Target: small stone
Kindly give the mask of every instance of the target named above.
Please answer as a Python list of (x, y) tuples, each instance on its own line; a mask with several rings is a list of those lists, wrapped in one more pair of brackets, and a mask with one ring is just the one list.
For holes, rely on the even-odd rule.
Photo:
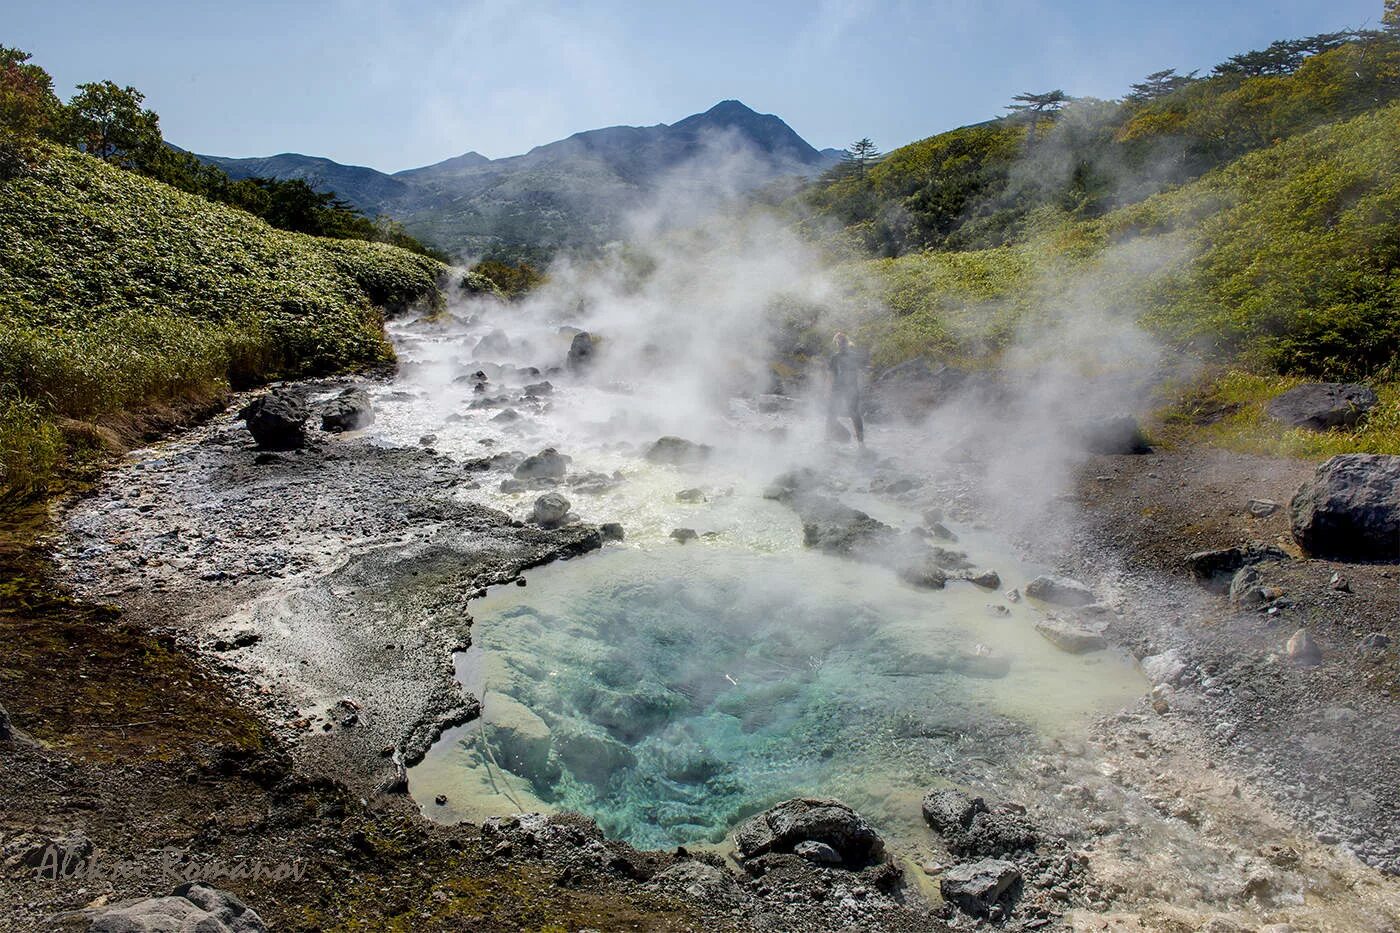
[(444, 806), (448, 802), (448, 798), (446, 794), (438, 794), (434, 799), (435, 804), (439, 806)]
[(1348, 593), (1352, 592), (1351, 585), (1348, 579), (1339, 572), (1334, 572), (1329, 579), (1329, 588), (1334, 591)]
[(625, 533), (623, 527), (620, 523), (614, 522), (607, 522), (599, 526), (599, 530), (604, 540), (617, 541), (623, 541)]
[(1321, 663), (1322, 659), (1321, 651), (1306, 629), (1300, 629), (1288, 640), (1286, 648), (1288, 656), (1294, 663), (1303, 666), (1315, 666)]
[(959, 864), (945, 872), (940, 883), (940, 890), (944, 899), (953, 903), (966, 912), (975, 916), (989, 916), (992, 910), (1003, 898), (1013, 894), (1022, 881), (1021, 872), (1014, 863), (999, 859), (983, 859), (979, 861)]
[(1035, 630), (1058, 648), (1068, 653), (1079, 654), (1100, 650), (1107, 648), (1107, 641), (1102, 633), (1074, 622), (1054, 617), (1050, 617), (1035, 623)]
[(1359, 647), (1363, 650), (1370, 651), (1376, 651), (1383, 650), (1388, 647), (1391, 641), (1390, 637), (1384, 633), (1374, 632), (1369, 634), (1362, 639)]
[(1247, 510), (1250, 515), (1261, 518), (1266, 517), (1276, 512), (1280, 506), (1278, 502), (1267, 499), (1250, 499), (1247, 504)]
[(684, 544), (690, 541), (698, 539), (698, 535), (694, 529), (686, 528), (677, 528), (672, 530), (669, 536), (679, 543)]
[(809, 861), (820, 864), (840, 864), (842, 860), (841, 856), (835, 849), (823, 842), (812, 840), (808, 840), (799, 843), (793, 847), (793, 853)]
[(677, 501), (689, 503), (702, 503), (707, 501), (704, 492), (698, 488), (688, 488), (677, 493), (676, 496)]
[(1069, 607), (1080, 607), (1095, 603), (1096, 599), (1091, 589), (1082, 583), (1069, 578), (1051, 575), (1040, 575), (1033, 580), (1025, 587), (1025, 594), (1029, 597), (1051, 604)]

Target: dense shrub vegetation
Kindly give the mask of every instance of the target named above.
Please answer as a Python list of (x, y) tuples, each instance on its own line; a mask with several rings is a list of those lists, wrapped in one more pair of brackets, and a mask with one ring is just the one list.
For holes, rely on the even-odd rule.
[(1149, 76), (1121, 101), (1057, 99), (1040, 111), (1022, 109), (1005, 118), (947, 132), (895, 150), (864, 172), (839, 166), (790, 202), (813, 230), (833, 221), (866, 249), (880, 255), (894, 256), (925, 249), (979, 249), (1011, 242), (1023, 236), (1027, 220), (1036, 210), (1050, 206), (1080, 219), (1093, 218), (1199, 176), (1238, 157), (1323, 125), (1352, 117), (1400, 99), (1400, 34), (1391, 29), (1378, 32), (1347, 32), (1274, 43), (1267, 49), (1235, 56), (1203, 78), (1166, 71)]
[(272, 378), (330, 372), (392, 358), (381, 329), (381, 310), (442, 301), (437, 282), (446, 269), (435, 260), (383, 244), (320, 238), (278, 230), (245, 212), (180, 191), (70, 149), (39, 142), (34, 166), (0, 183), (0, 463), (5, 487), (18, 492), (41, 482), (62, 454), (62, 439), (81, 432), (72, 421), (93, 421), (120, 411), (210, 395), (229, 385), (249, 385)]

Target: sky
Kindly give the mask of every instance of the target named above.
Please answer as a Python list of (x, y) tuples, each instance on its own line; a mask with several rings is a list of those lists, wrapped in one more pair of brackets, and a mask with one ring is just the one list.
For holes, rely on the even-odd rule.
[(1144, 74), (1166, 68), (1206, 70), (1229, 56), (1280, 39), (1378, 23), (1382, 0), (1151, 0), (956, 0), (768, 0), (533, 2), (490, 0), (371, 2), (367, 0), (85, 2), (0, 0), (0, 43), (25, 49), (52, 74), (65, 100), (79, 82), (108, 79), (143, 90), (169, 141), (204, 154), (254, 156), (293, 151), (395, 172), (474, 150), (493, 158), (513, 155), (582, 130), (620, 124), (672, 123), (730, 97), (780, 117), (817, 148), (840, 147), (867, 135), (885, 151), (944, 130), (994, 117), (1016, 93), (1061, 88), (1073, 96), (1119, 97)]

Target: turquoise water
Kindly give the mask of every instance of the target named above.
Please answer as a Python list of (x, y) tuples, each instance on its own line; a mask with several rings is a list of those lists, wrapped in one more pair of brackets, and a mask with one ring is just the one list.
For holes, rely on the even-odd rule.
[[(895, 834), (916, 831), (921, 793), (950, 770), (951, 756), (1011, 754), (1020, 733), (1063, 730), (1142, 691), (1142, 683), (1127, 664), (1108, 654), (1076, 658), (1056, 651), (1032, 630), (1033, 611), (1013, 606), (1010, 618), (992, 616), (985, 604), (1001, 597), (962, 583), (939, 593), (912, 589), (881, 570), (801, 550), (769, 554), (706, 542), (646, 550), (626, 547), (536, 571), (525, 588), (505, 587), (474, 605), (474, 647), (458, 656), (459, 677), (485, 701), (482, 720), (449, 732), (411, 776), (412, 790), (428, 814), (439, 819), (474, 819), (521, 810), (570, 809), (590, 815), (611, 835), (648, 848), (720, 841), (736, 821), (780, 799), (806, 792), (837, 795)], [(1003, 575), (1030, 571), (1002, 562)]]

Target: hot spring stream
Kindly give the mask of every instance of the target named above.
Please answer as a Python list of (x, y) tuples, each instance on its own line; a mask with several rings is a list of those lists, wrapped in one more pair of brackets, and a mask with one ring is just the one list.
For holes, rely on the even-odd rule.
[[(554, 328), (520, 328), (490, 348), (474, 346), (491, 329), (475, 323), (454, 326), (398, 325), (393, 333), (403, 366), (398, 382), (378, 389), (373, 435), (384, 444), (426, 444), (461, 460), (552, 446), (573, 458), (570, 473), (597, 475), (560, 489), (583, 522), (621, 522), (627, 538), (592, 555), (532, 571), (526, 587), (497, 587), (472, 604), (472, 647), (456, 656), (458, 679), (484, 703), (482, 719), (448, 731), (410, 775), (411, 791), (427, 816), (445, 822), (534, 810), (570, 809), (589, 815), (611, 835), (644, 848), (720, 843), (734, 823), (776, 801), (799, 794), (837, 795), (898, 841), (921, 838), (920, 796), (950, 775), (954, 756), (981, 757), (991, 770), (1032, 736), (1074, 734), (1095, 715), (1116, 709), (1146, 688), (1130, 662), (1107, 651), (1075, 656), (1056, 649), (1032, 628), (1041, 611), (1003, 595), (1046, 569), (1022, 563), (993, 532), (949, 520), (971, 562), (1001, 573), (999, 592), (957, 581), (938, 591), (915, 589), (885, 569), (807, 550), (794, 511), (761, 495), (781, 470), (817, 461), (848, 480), (840, 499), (900, 528), (919, 524), (917, 505), (868, 491), (874, 462), (905, 461), (912, 440), (890, 425), (871, 426), (871, 455), (831, 451), (812, 412), (711, 397), (702, 413), (678, 405), (674, 385), (583, 385), (564, 376), (492, 371), (483, 391), (463, 376), (485, 362), (527, 365), (562, 359), (569, 341)], [(714, 443), (717, 455), (693, 469), (648, 463), (640, 454), (662, 433)], [(480, 486), (458, 492), (525, 519), (539, 491), (501, 492), (501, 473), (485, 473)], [(521, 400), (520, 386), (548, 378), (553, 388)], [(682, 545), (669, 538), (673, 528), (693, 528), (700, 537)], [(514, 401), (490, 402), (497, 390)]]

